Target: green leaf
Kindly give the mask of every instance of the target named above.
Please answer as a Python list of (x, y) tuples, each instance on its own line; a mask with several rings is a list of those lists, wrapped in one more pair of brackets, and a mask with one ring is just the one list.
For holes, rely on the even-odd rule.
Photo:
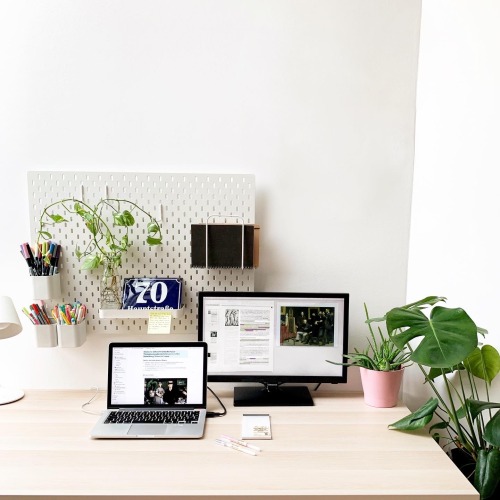
[(446, 298), (445, 297), (433, 296), (429, 296), (425, 298), (415, 302), (414, 302), (401, 307), (404, 309), (421, 309), (424, 307), (428, 306), (432, 306), (440, 302), (446, 302)]
[(484, 329), (485, 328), (478, 327), (478, 333), (482, 336), (484, 337), (487, 333), (488, 335), (488, 330)]
[(449, 427), (449, 422), (441, 421), (442, 422), (437, 422), (437, 423), (432, 425), (429, 429), (429, 433), (430, 432), (436, 429), (445, 429)]
[(466, 403), (469, 409), (472, 419), (475, 420), (480, 413), (485, 410), (490, 409), (496, 408), (500, 408), (500, 403), (493, 403), (488, 401), (484, 401), (468, 399), (467, 398)]
[(465, 368), (476, 377), (486, 381), (489, 385), (500, 371), (500, 356), (497, 350), (492, 345), (485, 345), (480, 348), (476, 347), (473, 351), (464, 361)]
[[(485, 440), (493, 446), (500, 447), (500, 412), (497, 412), (490, 420), (486, 425), (483, 436)], [(497, 405), (497, 408), (500, 407), (500, 405)]]
[(82, 256), (82, 254), (81, 250), (77, 247), (75, 250), (75, 254), (78, 260), (80, 260)]
[(50, 219), (52, 219), (53, 222), (56, 223), (68, 222), (63, 216), (56, 214), (47, 214)]
[(50, 232), (44, 231), (40, 231), (39, 234), (42, 238), (47, 240), (52, 238), (52, 234)]
[(477, 456), (476, 467), (474, 477), (474, 485), (480, 494), (482, 500), (491, 497), (495, 491), (500, 479), (500, 451), (496, 449), (492, 449), (488, 450), (484, 449), (479, 449)]
[(112, 241), (113, 241), (113, 237), (112, 233), (108, 230), (105, 235), (105, 240), (107, 245), (111, 245)]
[[(463, 361), (477, 345), (477, 326), (462, 308), (448, 308), (437, 306), (432, 309), (429, 319), (421, 310), (398, 308), (393, 309), (387, 313), (387, 329), (394, 343), (401, 349), (414, 339), (422, 337), (421, 341), (414, 350), (410, 359), (419, 364), (433, 368), (444, 368), (451, 367)], [(402, 328), (407, 328), (400, 333), (392, 333)]]
[(121, 250), (125, 251), (131, 244), (132, 243), (129, 243), (128, 235), (125, 234), (122, 238), (121, 241), (120, 246)]
[(147, 243), (152, 246), (159, 245), (163, 242), (162, 241), (161, 238), (156, 238), (149, 236), (147, 238)]
[(89, 255), (85, 260), (81, 268), (84, 270), (88, 270), (95, 269), (100, 266), (101, 261), (100, 257), (97, 255)]
[(154, 221), (150, 221), (147, 225), (147, 229), (148, 233), (153, 234), (158, 233), (160, 229), (158, 224)]
[(130, 212), (131, 211), (125, 210), (122, 212), (117, 212), (113, 214), (113, 217), (115, 225), (120, 226), (127, 227), (131, 226), (135, 223), (135, 219)]
[(466, 402), (465, 404), (459, 407), (456, 411), (456, 416), (459, 420), (466, 417), (467, 413), (467, 410), (468, 406)]
[(438, 406), (438, 402), (437, 398), (430, 398), (427, 402), (414, 412), (400, 420), (388, 426), (389, 429), (406, 431), (407, 430), (411, 431), (423, 428), (431, 421), (435, 411)]
[[(409, 310), (413, 309), (418, 310), (423, 309), (428, 306), (432, 306), (439, 302), (446, 302), (446, 298), (437, 296), (430, 296), (420, 300), (400, 307), (400, 309)], [(381, 322), (387, 320), (387, 315), (381, 317), (373, 318), (369, 318), (364, 322), (368, 324), (375, 322)]]
[(98, 227), (97, 222), (90, 214), (86, 213), (85, 213), (83, 217), (85, 221), (86, 226), (93, 236), (95, 236), (96, 235), (98, 231)]
[(431, 368), (428, 373), (427, 378), (428, 380), (433, 381), (440, 376), (444, 375), (445, 374), (449, 374), (454, 372), (458, 369), (460, 365), (457, 366), (449, 368)]
[(75, 203), (74, 205), (74, 209), (77, 214), (84, 219), (90, 217), (92, 217), (88, 211), (79, 203)]

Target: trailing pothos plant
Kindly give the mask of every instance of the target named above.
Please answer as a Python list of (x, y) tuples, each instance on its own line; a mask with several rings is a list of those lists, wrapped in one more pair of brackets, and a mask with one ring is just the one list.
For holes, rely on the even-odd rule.
[(418, 409), (406, 417), (390, 425), (390, 429), (409, 431), (420, 429), (431, 423), (429, 431), (444, 449), (456, 447), (466, 454), (473, 466), (474, 474), (469, 478), (481, 495), (481, 499), (491, 498), (499, 485), (500, 477), (500, 411), (500, 403), (490, 401), (490, 385), (500, 370), (500, 355), (493, 346), (480, 344), (478, 334), (482, 336), (487, 332), (477, 326), (462, 308), (448, 308), (437, 304), (447, 301), (444, 297), (431, 296), (416, 302), (390, 310), (381, 320), (385, 320), (388, 332), (392, 340), (400, 349), (407, 348), (411, 353), (410, 359), (419, 367), (424, 377), (424, 382), (432, 389), (434, 396)]
[[(87, 270), (95, 269), (102, 265), (117, 267), (121, 265), (122, 255), (132, 244), (129, 240), (129, 233), (132, 227), (137, 223), (133, 214), (143, 214), (146, 219), (146, 236), (145, 243), (151, 246), (162, 244), (162, 235), (160, 225), (157, 220), (134, 202), (124, 199), (106, 198), (91, 206), (83, 201), (72, 198), (65, 198), (52, 203), (44, 208), (39, 219), (38, 240), (49, 240), (53, 238), (52, 227), (58, 224), (68, 222), (67, 217), (74, 215), (81, 218), (90, 235), (89, 239), (85, 245), (76, 247), (75, 254), (78, 260), (83, 260), (82, 269)], [(78, 242), (85, 241), (84, 238), (78, 238)], [(62, 214), (58, 211), (62, 209)]]

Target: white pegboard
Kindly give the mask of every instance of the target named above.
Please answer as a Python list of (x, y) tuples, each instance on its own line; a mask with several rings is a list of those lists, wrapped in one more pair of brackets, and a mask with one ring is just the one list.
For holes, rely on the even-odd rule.
[[(208, 215), (220, 213), (241, 216), (246, 224), (255, 224), (255, 180), (254, 175), (141, 173), (63, 172), (28, 172), (29, 213), (32, 243), (36, 242), (40, 214), (46, 206), (63, 198), (75, 198), (93, 205), (103, 198), (120, 198), (132, 201), (148, 212), (161, 223), (164, 244), (150, 248), (145, 242), (144, 219), (136, 217), (139, 226), (134, 226), (129, 234), (132, 245), (122, 258), (121, 277), (182, 277), (184, 284), (184, 311), (172, 320), (171, 333), (195, 333), (197, 328), (197, 291), (206, 290), (252, 291), (254, 286), (254, 269), (196, 269), (190, 267), (190, 234), (191, 224), (204, 223)], [(147, 331), (147, 319), (99, 319), (99, 290), (102, 268), (91, 271), (82, 271), (74, 252), (81, 234), (88, 241), (87, 231), (79, 217), (69, 216), (69, 222), (57, 225), (52, 232), (55, 240), (63, 246), (62, 262), (60, 267), (62, 295), (65, 302), (79, 300), (89, 307), (88, 332), (105, 333), (138, 333)], [(53, 212), (64, 215), (64, 211), (60, 205)]]

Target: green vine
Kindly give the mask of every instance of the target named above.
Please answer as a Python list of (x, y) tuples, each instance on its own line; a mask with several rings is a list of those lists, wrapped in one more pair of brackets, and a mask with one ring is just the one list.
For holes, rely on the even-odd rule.
[[(79, 261), (83, 260), (82, 269), (87, 270), (95, 269), (105, 263), (121, 267), (122, 255), (132, 244), (129, 240), (130, 229), (136, 224), (136, 219), (133, 214), (137, 213), (145, 215), (147, 219), (146, 228), (146, 243), (151, 246), (162, 245), (162, 235), (160, 225), (157, 220), (134, 202), (124, 199), (109, 198), (101, 199), (94, 207), (76, 198), (66, 198), (52, 203), (43, 209), (39, 222), (37, 244), (42, 240), (53, 240), (52, 227), (69, 221), (65, 216), (54, 212), (54, 207), (62, 207), (67, 214), (75, 215), (81, 218), (90, 234), (90, 239), (82, 248), (76, 247), (75, 254)], [(108, 222), (107, 215), (108, 213), (112, 222)]]

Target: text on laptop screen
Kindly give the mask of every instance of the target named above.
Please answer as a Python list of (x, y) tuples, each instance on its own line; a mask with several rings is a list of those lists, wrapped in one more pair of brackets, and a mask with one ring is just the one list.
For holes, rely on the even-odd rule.
[(109, 395), (108, 395), (110, 406), (172, 406), (183, 405), (196, 406), (205, 404), (206, 392), (206, 373), (203, 346), (172, 347), (167, 344), (136, 345), (132, 343), (113, 346), (110, 351)]

